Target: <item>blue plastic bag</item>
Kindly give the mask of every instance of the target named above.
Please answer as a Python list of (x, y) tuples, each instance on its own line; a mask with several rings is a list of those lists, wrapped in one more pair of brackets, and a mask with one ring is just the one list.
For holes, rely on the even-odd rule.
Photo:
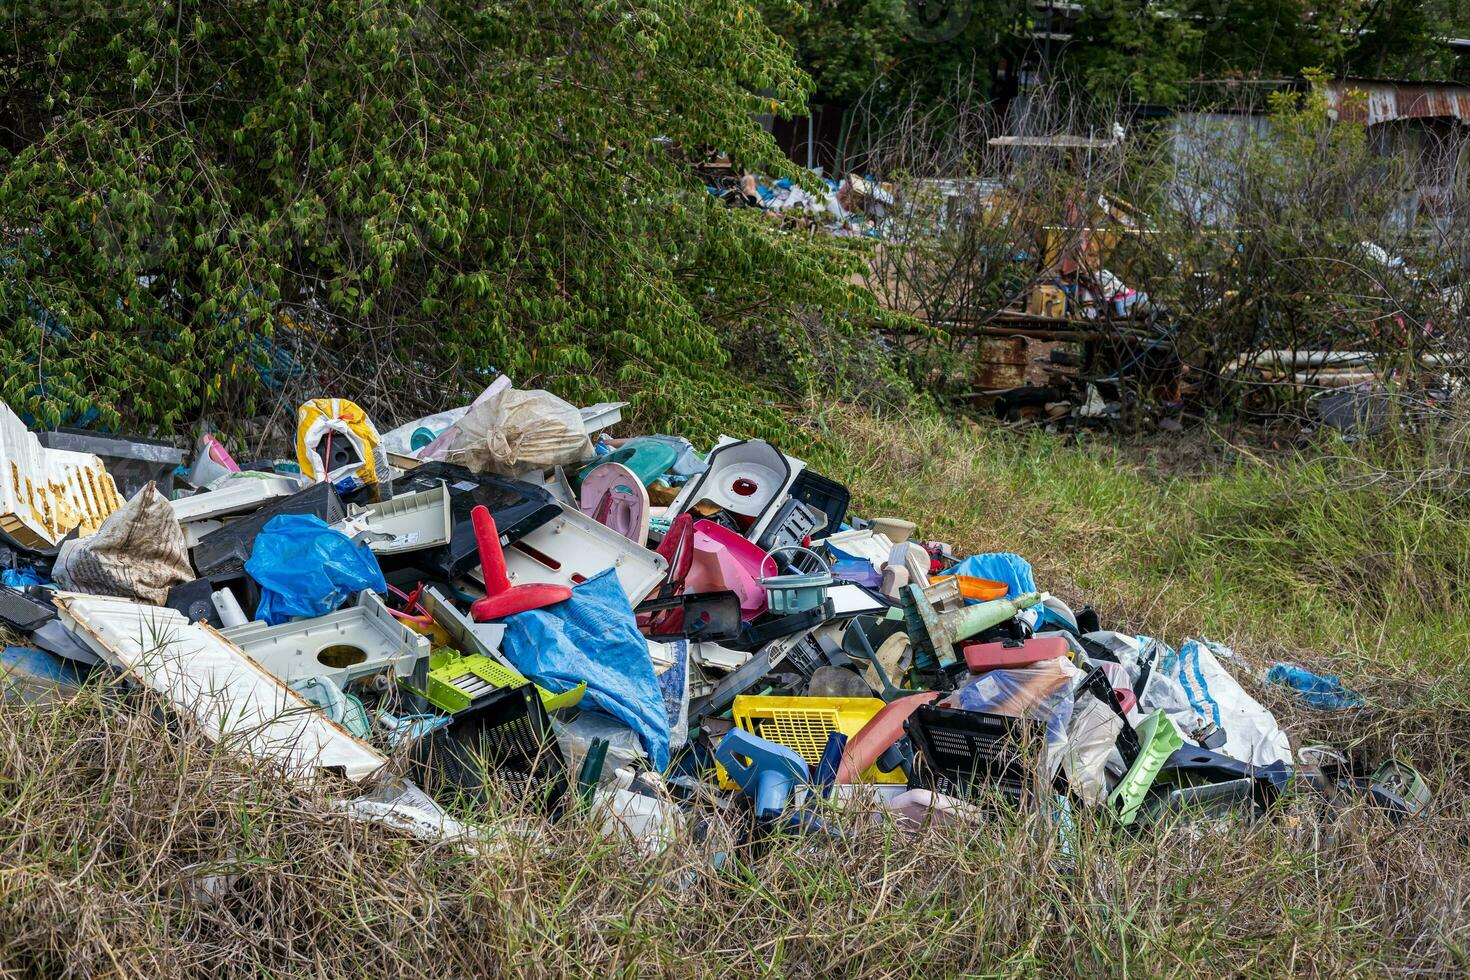
[(20, 569), (6, 569), (0, 573), (0, 584), (17, 589), (23, 589), (29, 586), (42, 586), (51, 584), (32, 570), (24, 568)]
[(647, 641), (638, 631), (633, 609), (612, 568), (608, 568), (573, 589), (572, 598), (548, 607), (507, 617), (500, 649), (514, 667), (549, 690), (563, 692), (586, 680), (585, 702), (624, 722), (638, 735), (654, 767), (661, 772), (668, 765), (670, 753), (669, 721), (663, 694), (653, 668)]
[(1291, 690), (1298, 699), (1316, 708), (1324, 710), (1338, 710), (1363, 706), (1364, 700), (1356, 691), (1346, 688), (1336, 674), (1319, 675), (1295, 664), (1277, 663), (1269, 669), (1266, 678), (1268, 684), (1283, 686)]
[(1014, 598), (1020, 595), (1037, 590), (1032, 568), (1025, 559), (1012, 553), (988, 553), (965, 557), (953, 568), (947, 570), (942, 574), (974, 577), (1007, 584), (1009, 588), (1006, 598)]
[(331, 529), (315, 515), (279, 515), (269, 520), (255, 540), (245, 571), (261, 586), (262, 594), (255, 616), (274, 626), (293, 617), (318, 617), (338, 609), (349, 597), (364, 589), (383, 594), (388, 588), (375, 555), (365, 543), (358, 545), (341, 532)]

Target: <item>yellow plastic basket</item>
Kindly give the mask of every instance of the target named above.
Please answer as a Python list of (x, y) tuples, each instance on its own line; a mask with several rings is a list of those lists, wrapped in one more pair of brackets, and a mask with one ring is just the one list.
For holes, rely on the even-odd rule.
[[(812, 766), (819, 762), (831, 732), (838, 731), (850, 737), (858, 733), (885, 704), (879, 698), (825, 698), (740, 695), (735, 698), (732, 713), (736, 726), (762, 738), (791, 748)], [(901, 769), (885, 774), (871, 766), (863, 775), (863, 781), (890, 784), (903, 784), (907, 780)], [(722, 766), (717, 766), (718, 785), (727, 791), (738, 788)]]

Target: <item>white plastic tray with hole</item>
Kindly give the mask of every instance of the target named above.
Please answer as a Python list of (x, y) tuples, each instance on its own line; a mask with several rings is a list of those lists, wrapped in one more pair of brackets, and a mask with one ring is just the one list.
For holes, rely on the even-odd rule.
[[(610, 567), (615, 569), (617, 577), (631, 604), (636, 606), (663, 581), (667, 571), (667, 561), (655, 552), (637, 545), (623, 536), (564, 504), (560, 504), (562, 514), (504, 548), (508, 579), (514, 584), (541, 582), (574, 587)], [(483, 586), (483, 575), (478, 565), (467, 574)]]
[[(745, 534), (747, 540), (756, 541), (766, 531), (788, 494), (791, 486), (806, 466), (805, 462), (784, 454), (763, 440), (737, 440), (721, 435), (707, 460), (708, 468), (688, 481), (667, 511), (667, 516), (673, 517), (692, 509), (702, 501), (708, 500), (723, 508), (753, 519)], [(744, 498), (737, 484), (748, 484), (749, 496)]]
[(319, 617), (270, 626), (258, 620), (224, 630), (222, 634), (273, 675), (288, 683), (312, 675), (328, 676), (341, 687), (355, 679), (390, 670), (398, 677), (410, 678), (422, 660), (426, 670), (431, 641), (398, 622), (375, 594), (364, 590), (358, 597), (356, 605)]

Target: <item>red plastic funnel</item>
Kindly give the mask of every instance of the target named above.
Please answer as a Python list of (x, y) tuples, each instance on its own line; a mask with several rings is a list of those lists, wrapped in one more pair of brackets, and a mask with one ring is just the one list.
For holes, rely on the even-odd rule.
[(572, 597), (572, 590), (565, 586), (543, 583), (527, 583), (514, 586), (510, 583), (495, 521), (486, 507), (481, 505), (474, 508), (471, 515), (482, 567), (486, 596), (475, 601), (471, 607), (471, 617), (476, 622), (485, 622), (548, 606)]

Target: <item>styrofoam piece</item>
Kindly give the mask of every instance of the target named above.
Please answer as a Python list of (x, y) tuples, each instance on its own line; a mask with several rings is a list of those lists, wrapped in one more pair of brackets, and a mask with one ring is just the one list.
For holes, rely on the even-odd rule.
[[(728, 511), (755, 519), (744, 535), (752, 541), (758, 541), (773, 521), (792, 484), (806, 466), (804, 462), (781, 453), (763, 440), (736, 440), (722, 435), (708, 457), (705, 472), (691, 478), (668, 510), (669, 517), (677, 516), (704, 500), (709, 500)], [(752, 488), (748, 494), (737, 488), (737, 483), (744, 483)]]
[[(667, 562), (661, 555), (642, 547), (566, 505), (560, 505), (563, 513), (503, 549), (508, 577), (512, 584), (547, 583), (574, 587), (609, 567), (613, 568), (631, 604), (637, 605), (662, 582), (667, 572)], [(467, 574), (474, 581), (483, 583), (482, 573), (478, 565)]]
[(206, 623), (192, 624), (178, 611), (119, 598), (58, 592), (55, 600), (62, 622), (99, 655), (169, 701), (180, 712), (191, 715), (210, 739), (229, 739), (253, 755), (274, 760), (296, 775), (318, 769), (338, 769), (355, 782), (371, 775), (387, 764), (385, 757), (335, 723)]
[(75, 528), (83, 537), (92, 533), (125, 502), (101, 460), (94, 455), (44, 447), (7, 405), (0, 401), (0, 528), (23, 546), (42, 549), (53, 546)]
[(257, 620), (221, 631), (223, 635), (276, 677), (287, 682), (314, 675), (326, 676), (342, 688), (355, 679), (388, 670), (403, 678), (410, 678), (421, 661), (426, 667), (430, 649), (430, 639), (400, 624), (376, 595), (366, 590), (358, 595), (357, 604), (320, 617), (270, 625)]
[(287, 477), (262, 477), (250, 476), (233, 476), (215, 489), (170, 501), (176, 518), (182, 522), (191, 522), (253, 511), (271, 500), (292, 495), (299, 489), (297, 482)]
[(621, 409), (629, 404), (628, 402), (604, 402), (591, 406), (579, 408), (585, 431), (589, 437), (621, 421)]
[(369, 547), (376, 554), (396, 554), (449, 545), (452, 534), (450, 497), (447, 485), (441, 482), (437, 488), (404, 495), (362, 507), (349, 507), (349, 520), (365, 519), (367, 527), (376, 532), (391, 535), (391, 539), (370, 542)]

